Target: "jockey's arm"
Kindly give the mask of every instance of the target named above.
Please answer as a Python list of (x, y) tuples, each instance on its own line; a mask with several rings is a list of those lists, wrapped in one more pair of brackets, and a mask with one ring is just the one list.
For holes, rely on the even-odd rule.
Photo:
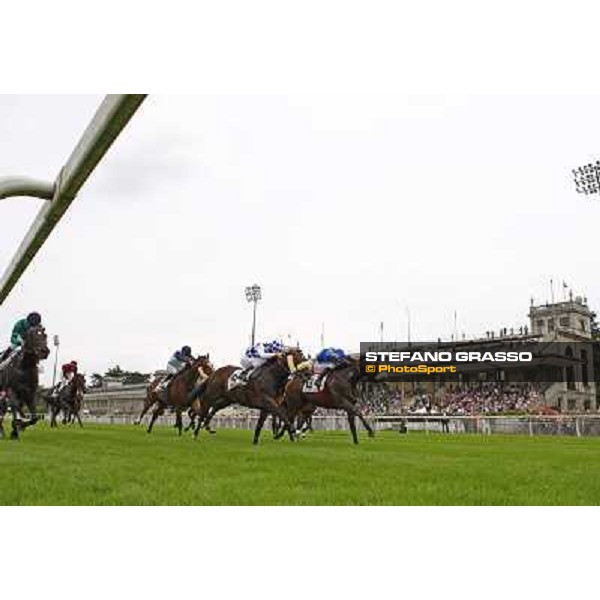
[(309, 359), (308, 359), (304, 361), (295, 366), (297, 371), (310, 370), (313, 368), (313, 361)]
[(24, 319), (22, 319), (14, 325), (11, 336), (11, 344), (13, 347), (18, 347), (23, 345), (24, 341), (24, 337), (28, 327), (27, 321)]

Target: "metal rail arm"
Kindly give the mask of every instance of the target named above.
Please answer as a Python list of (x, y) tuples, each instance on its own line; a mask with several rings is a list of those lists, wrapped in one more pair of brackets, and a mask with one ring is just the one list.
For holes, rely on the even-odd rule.
[(89, 176), (147, 96), (142, 94), (128, 94), (124, 95), (107, 95), (104, 99), (67, 162), (60, 172), (54, 184), (22, 177), (0, 178), (0, 199), (12, 196), (31, 196), (51, 200), (42, 206), (4, 274), (0, 282), (0, 305), (4, 301), (43, 244), (66, 211)]

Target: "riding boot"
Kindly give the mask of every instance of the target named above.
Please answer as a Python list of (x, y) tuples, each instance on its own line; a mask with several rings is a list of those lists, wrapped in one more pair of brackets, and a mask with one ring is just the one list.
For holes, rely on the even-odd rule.
[(158, 397), (160, 402), (166, 405), (168, 404), (168, 390), (169, 384), (173, 378), (173, 374), (170, 374), (159, 384), (155, 390), (155, 392)]

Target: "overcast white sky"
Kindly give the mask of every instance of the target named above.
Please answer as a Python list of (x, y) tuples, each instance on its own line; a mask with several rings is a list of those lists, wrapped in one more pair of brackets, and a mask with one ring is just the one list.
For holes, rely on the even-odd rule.
[[(216, 363), (236, 362), (250, 335), (251, 309), (244, 297), (244, 286), (257, 282), (264, 288), (258, 316), (258, 338), (280, 336), (316, 351), (324, 321), (326, 343), (355, 350), (360, 342), (379, 338), (379, 321), (384, 321), (386, 339), (406, 338), (406, 306), (411, 310), (413, 338), (449, 337), (454, 331), (453, 314), (457, 310), (459, 331), (469, 336), (526, 323), (530, 296), (541, 302), (550, 298), (549, 280), (565, 281), (600, 309), (600, 284), (597, 277), (597, 227), (600, 203), (575, 193), (569, 169), (598, 157), (600, 132), (597, 96), (405, 96), (312, 95), (150, 96), (119, 138), (0, 310), (2, 345), (7, 343), (13, 322), (31, 310), (41, 311), (50, 334), (61, 334), (61, 359), (78, 358), (86, 372), (102, 371), (114, 364), (147, 372), (162, 367), (173, 350), (187, 342), (197, 351), (210, 351)], [(100, 102), (102, 96), (0, 96), (0, 174), (54, 179)], [(43, 201), (13, 198), (0, 202), (0, 268), (4, 270)]]

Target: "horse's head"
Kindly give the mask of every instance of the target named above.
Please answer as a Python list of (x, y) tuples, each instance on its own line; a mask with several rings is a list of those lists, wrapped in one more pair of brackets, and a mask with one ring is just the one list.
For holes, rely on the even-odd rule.
[(72, 384), (77, 393), (83, 394), (87, 392), (87, 388), (84, 374), (77, 373), (73, 379)]
[(38, 360), (44, 360), (49, 357), (50, 351), (47, 341), (47, 335), (43, 326), (37, 325), (28, 329), (24, 334), (23, 349), (25, 354), (32, 355)]
[(192, 369), (196, 370), (202, 379), (205, 379), (213, 373), (214, 369), (213, 365), (210, 360), (208, 352), (206, 355), (202, 355), (198, 356), (192, 364)]
[(346, 355), (344, 358), (344, 362), (347, 367), (353, 367), (357, 369), (361, 368), (360, 367), (360, 359), (356, 357), (350, 355)]

